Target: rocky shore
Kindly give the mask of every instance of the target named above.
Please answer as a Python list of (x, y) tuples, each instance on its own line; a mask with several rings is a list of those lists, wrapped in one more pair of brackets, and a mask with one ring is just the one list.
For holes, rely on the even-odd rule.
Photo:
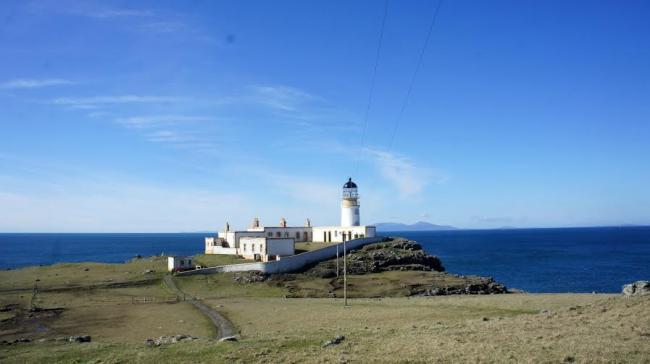
[[(427, 254), (417, 242), (401, 238), (397, 238), (390, 241), (367, 245), (357, 250), (354, 250), (349, 253), (347, 259), (347, 268), (348, 274), (358, 275), (398, 270), (401, 271), (433, 271), (443, 272), (445, 269), (438, 257)], [(330, 278), (336, 276), (336, 260), (329, 260), (320, 263), (306, 271), (305, 274), (312, 276), (323, 278)]]
[[(509, 293), (507, 288), (490, 277), (466, 276), (447, 273), (439, 257), (427, 254), (417, 242), (402, 238), (395, 238), (388, 241), (367, 245), (359, 249), (350, 251), (347, 257), (347, 267), (348, 277), (354, 281), (349, 284), (353, 292), (362, 297), (403, 296), (479, 295), (484, 294), (500, 294)], [(338, 276), (336, 258), (321, 262), (300, 273), (267, 275), (260, 272), (242, 272), (233, 274), (233, 280), (239, 284), (264, 283), (289, 289), (290, 297), (338, 297), (342, 288), (342, 255), (338, 265)], [(390, 272), (409, 272), (413, 274), (385, 276)], [(323, 279), (327, 281), (327, 285), (310, 284)]]

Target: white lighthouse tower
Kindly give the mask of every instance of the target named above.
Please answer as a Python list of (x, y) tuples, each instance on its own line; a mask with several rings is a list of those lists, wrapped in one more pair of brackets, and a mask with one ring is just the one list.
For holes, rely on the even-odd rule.
[(360, 219), (358, 198), (357, 185), (350, 179), (344, 184), (343, 189), (341, 208), (341, 226), (344, 227), (356, 226), (360, 226)]

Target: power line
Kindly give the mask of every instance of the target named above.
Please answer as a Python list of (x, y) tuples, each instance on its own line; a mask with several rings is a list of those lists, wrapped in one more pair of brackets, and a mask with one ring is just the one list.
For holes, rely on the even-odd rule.
[(365, 146), (365, 137), (367, 130), (369, 114), (372, 102), (375, 87), (377, 70), (382, 46), (386, 19), (388, 10), (389, 0), (385, 0), (384, 6), (384, 10), (382, 18), (378, 43), (375, 56), (375, 61), (371, 81), (371, 83), (363, 120), (364, 121), (361, 138), (360, 150), (357, 156), (355, 164), (354, 173), (356, 174), (358, 170), (360, 160), (360, 156)]
[(429, 26), (426, 38), (420, 53), (416, 67), (412, 75), (408, 89), (405, 97), (401, 106), (400, 111), (396, 120), (392, 134), (388, 144), (387, 152), (391, 150), (397, 131), (405, 110), (418, 74), (422, 64), (425, 52), (432, 34), (433, 29), (435, 25), (441, 5), (444, 0), (440, 0), (435, 10)]

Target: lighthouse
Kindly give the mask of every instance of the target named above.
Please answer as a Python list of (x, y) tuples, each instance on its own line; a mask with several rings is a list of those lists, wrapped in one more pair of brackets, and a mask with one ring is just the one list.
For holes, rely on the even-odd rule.
[(360, 219), (358, 197), (357, 186), (350, 178), (343, 186), (343, 190), (341, 208), (341, 226), (343, 227), (360, 226)]

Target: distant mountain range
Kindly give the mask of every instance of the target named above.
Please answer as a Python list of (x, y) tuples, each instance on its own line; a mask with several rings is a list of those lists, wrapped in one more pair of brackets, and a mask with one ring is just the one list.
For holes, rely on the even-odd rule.
[(408, 224), (388, 222), (380, 223), (375, 224), (377, 231), (423, 231), (446, 230), (452, 230), (456, 227), (445, 225), (437, 225), (426, 222), (421, 221), (413, 224)]

